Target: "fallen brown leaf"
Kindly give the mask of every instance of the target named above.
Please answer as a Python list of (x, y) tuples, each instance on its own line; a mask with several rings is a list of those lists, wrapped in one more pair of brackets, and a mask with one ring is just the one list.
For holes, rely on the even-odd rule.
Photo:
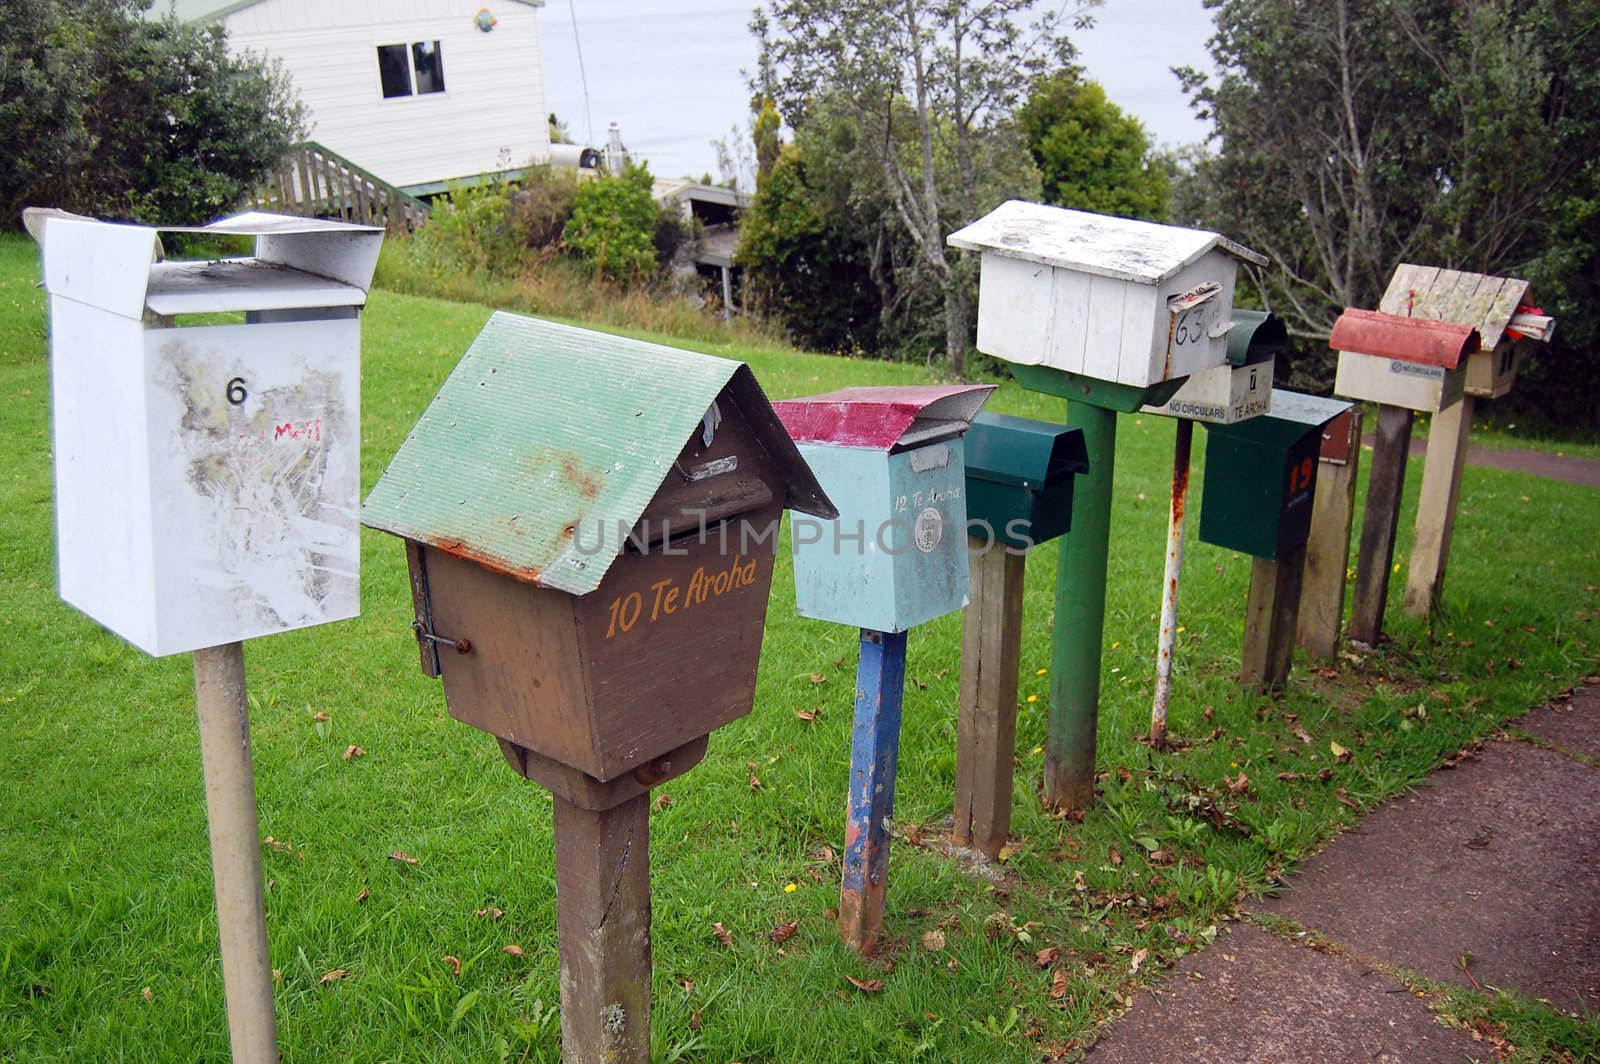
[(141, 996), (146, 1003), (153, 1003), (154, 999), (154, 995), (151, 987), (145, 986), (141, 992)]
[(366, 756), (366, 751), (358, 745), (352, 744), (347, 747), (341, 758), (346, 761)]
[(331, 721), (331, 716), (325, 712), (319, 711), (313, 715), (312, 719), (314, 722), (323, 723)]
[(526, 954), (523, 948), (515, 944), (510, 944), (502, 948), (503, 952), (513, 957), (521, 958)]
[(1364, 813), (1365, 811), (1361, 805), (1349, 797), (1343, 788), (1338, 788), (1336, 792), (1336, 800), (1343, 805), (1358, 813)]
[(358, 904), (363, 903), (370, 897), (370, 889), (365, 885), (355, 898), (355, 902)]
[(1015, 843), (1008, 842), (1000, 848), (997, 854), (997, 860), (1001, 863), (1005, 863), (1021, 851), (1021, 846)]
[(750, 773), (748, 780), (749, 789), (753, 791), (762, 789), (763, 785), (759, 779), (754, 773)]
[(786, 942), (796, 934), (801, 919), (797, 918), (792, 921), (775, 927), (768, 935), (769, 939), (772, 943), (781, 945)]
[(796, 718), (803, 722), (808, 723), (814, 722), (821, 715), (821, 708), (814, 710), (801, 710), (795, 711)]
[(669, 794), (661, 793), (656, 800), (655, 805), (657, 809), (665, 809), (673, 804), (673, 799)]
[(814, 685), (819, 685), (827, 682), (827, 677), (822, 674), (809, 674), (809, 680)]
[(1066, 997), (1069, 988), (1067, 974), (1063, 969), (1057, 969), (1052, 976), (1051, 985), (1049, 996), (1052, 1000), (1060, 1000)]
[(1352, 755), (1349, 749), (1343, 746), (1336, 741), (1330, 740), (1329, 748), (1330, 752), (1337, 762), (1343, 763), (1349, 761)]
[(1245, 794), (1249, 789), (1249, 778), (1242, 769), (1236, 778), (1231, 778), (1224, 773), (1223, 781), (1229, 794), (1237, 796)]
[(319, 984), (326, 985), (344, 979), (350, 974), (348, 970), (340, 968), (327, 971), (319, 980)]
[(1131, 959), (1130, 974), (1136, 974), (1150, 954), (1148, 948), (1140, 948), (1134, 952)]
[(1036, 967), (1046, 968), (1055, 963), (1060, 958), (1061, 950), (1057, 947), (1052, 946), (1036, 951), (1035, 958)]
[(450, 967), (455, 975), (461, 975), (462, 963), (459, 957), (452, 955), (447, 955), (442, 958), (443, 963)]
[(1161, 866), (1170, 865), (1174, 863), (1175, 859), (1172, 854), (1164, 849), (1157, 849), (1149, 854), (1148, 859), (1151, 864)]
[(1109, 861), (1114, 867), (1118, 867), (1122, 866), (1124, 859), (1118, 847), (1112, 846), (1109, 851)]
[(1309, 745), (1313, 743), (1313, 738), (1305, 728), (1299, 724), (1295, 724), (1292, 729), (1293, 734), (1304, 744)]
[(691, 1015), (689, 1025), (691, 1030), (697, 1032), (701, 1031), (703, 1024), (701, 1010), (694, 1010)]
[(409, 865), (414, 866), (418, 865), (419, 860), (406, 854), (403, 850), (396, 849), (388, 856), (393, 860)]
[(1295, 781), (1300, 779), (1300, 774), (1293, 772), (1279, 772), (1276, 778), (1281, 781)]
[(1086, 891), (1087, 887), (1082, 870), (1074, 870), (1073, 875), (1073, 879), (1074, 889), (1080, 892)]
[(733, 949), (734, 945), (731, 935), (720, 921), (713, 924), (712, 930), (714, 934), (724, 947)]
[(476, 917), (486, 917), (494, 921), (498, 921), (505, 915), (503, 910), (497, 907), (492, 906), (473, 911)]
[(937, 952), (945, 948), (946, 938), (944, 931), (936, 929), (925, 932), (921, 937), (921, 943), (924, 949), (930, 952)]
[(884, 986), (883, 980), (878, 979), (860, 980), (848, 975), (845, 978), (850, 984), (863, 991), (870, 993), (881, 991)]

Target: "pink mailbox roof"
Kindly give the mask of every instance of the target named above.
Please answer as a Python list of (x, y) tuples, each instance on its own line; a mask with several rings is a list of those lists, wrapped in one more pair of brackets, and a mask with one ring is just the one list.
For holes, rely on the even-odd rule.
[(965, 431), (995, 387), (991, 385), (954, 385), (950, 386), (848, 387), (824, 394), (776, 402), (772, 405), (794, 441), (889, 451), (898, 444), (912, 444), (919, 439)]
[(1480, 338), (1477, 330), (1469, 326), (1393, 315), (1382, 312), (1347, 308), (1334, 325), (1329, 342), (1332, 349), (1454, 369), (1463, 357), (1479, 350)]

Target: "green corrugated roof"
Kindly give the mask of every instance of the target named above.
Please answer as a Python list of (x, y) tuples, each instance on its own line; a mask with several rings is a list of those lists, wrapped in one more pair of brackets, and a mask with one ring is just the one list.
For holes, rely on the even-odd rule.
[(831, 507), (744, 363), (506, 313), (493, 314), (394, 457), (363, 505), (362, 523), (472, 559), (522, 580), (581, 596), (595, 589), (712, 403), (727, 386), (772, 459), (787, 478), (790, 506), (832, 517)]

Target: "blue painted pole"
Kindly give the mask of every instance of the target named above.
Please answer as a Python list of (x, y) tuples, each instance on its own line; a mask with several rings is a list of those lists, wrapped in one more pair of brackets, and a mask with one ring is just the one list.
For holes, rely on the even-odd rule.
[(862, 628), (856, 688), (849, 793), (839, 921), (841, 935), (846, 944), (864, 956), (871, 956), (878, 944), (883, 924), (905, 671), (906, 633), (887, 633)]

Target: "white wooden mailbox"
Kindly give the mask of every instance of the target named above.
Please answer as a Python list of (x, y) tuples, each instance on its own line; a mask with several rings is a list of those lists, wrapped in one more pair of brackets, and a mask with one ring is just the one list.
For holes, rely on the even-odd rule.
[[(251, 212), (202, 227), (159, 229), (47, 215), (39, 232), (50, 304), (59, 581), (61, 598), (151, 655), (164, 656), (351, 617), (358, 613), (359, 323), (384, 230)], [(158, 261), (162, 231), (253, 237), (253, 256), (206, 261)]]
[(1469, 326), (1479, 330), (1481, 346), (1467, 356), (1463, 386), (1465, 394), (1479, 398), (1499, 398), (1511, 390), (1527, 347), (1532, 342), (1547, 342), (1554, 337), (1555, 321), (1533, 305), (1528, 281), (1408, 264), (1398, 266), (1377, 309), (1391, 315)]
[(1469, 326), (1348, 308), (1334, 324), (1329, 345), (1340, 352), (1334, 390), (1340, 396), (1423, 412), (1436, 412), (1454, 405), (1462, 398), (1466, 375), (1466, 356), (1480, 347), (1479, 334)]
[(948, 238), (952, 246), (982, 253), (977, 347), (989, 355), (1021, 365), (1039, 365), (1140, 389), (1224, 365), (1238, 263), (1242, 260), (1265, 266), (1267, 260), (1218, 234), (1011, 200)]

